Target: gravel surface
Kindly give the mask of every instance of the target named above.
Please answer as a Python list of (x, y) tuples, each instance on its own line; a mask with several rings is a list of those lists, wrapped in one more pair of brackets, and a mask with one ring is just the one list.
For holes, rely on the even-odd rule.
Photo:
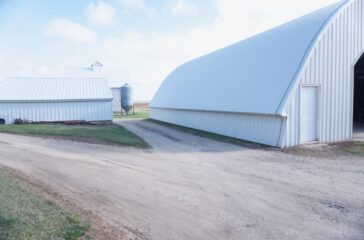
[(271, 150), (251, 149), (202, 138), (158, 125), (147, 121), (136, 120), (119, 122), (123, 125), (145, 139), (154, 148), (145, 150), (123, 147), (107, 146), (53, 139), (47, 139), (12, 135), (0, 134), (0, 164), (12, 168), (58, 192), (65, 198), (75, 202), (83, 209), (90, 211), (111, 226), (121, 230), (120, 239), (153, 239), (157, 240), (188, 239), (204, 240), (223, 239), (280, 239), (337, 239), (364, 240), (364, 158), (331, 153), (329, 158)]

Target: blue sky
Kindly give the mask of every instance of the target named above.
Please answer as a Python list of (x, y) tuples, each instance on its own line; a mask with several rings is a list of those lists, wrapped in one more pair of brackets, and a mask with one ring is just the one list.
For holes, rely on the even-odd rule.
[(44, 75), (62, 76), (65, 66), (87, 66), (97, 60), (101, 62), (107, 67), (122, 68), (129, 72), (129, 81), (135, 88), (136, 100), (150, 100), (161, 82), (179, 64), (278, 25), (299, 16), (334, 2), (333, 0), (278, 0), (274, 1), (264, 0), (137, 0), (65, 0), (61, 1), (47, 0), (0, 0), (0, 77)]

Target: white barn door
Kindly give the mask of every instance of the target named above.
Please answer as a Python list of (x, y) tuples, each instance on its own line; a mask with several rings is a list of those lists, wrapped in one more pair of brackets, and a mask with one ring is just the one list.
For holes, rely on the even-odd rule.
[(317, 140), (318, 111), (318, 88), (314, 86), (302, 86), (301, 89), (300, 100), (301, 104), (300, 111), (300, 142), (303, 143), (312, 142)]

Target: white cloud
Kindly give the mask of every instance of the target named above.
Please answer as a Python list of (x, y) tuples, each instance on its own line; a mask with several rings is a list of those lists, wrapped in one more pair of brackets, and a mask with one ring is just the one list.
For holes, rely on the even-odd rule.
[(86, 27), (82, 25), (63, 18), (55, 18), (48, 24), (45, 31), (47, 36), (71, 42), (80, 43), (93, 43), (97, 41), (97, 34), (91, 30)]
[(129, 10), (133, 10), (142, 11), (146, 10), (146, 4), (144, 0), (121, 0), (122, 5)]
[(87, 6), (86, 13), (87, 19), (92, 23), (98, 25), (111, 25), (114, 21), (115, 15), (115, 11), (114, 7), (110, 4), (102, 1), (98, 1), (97, 3), (91, 3)]
[(267, 30), (325, 6), (336, 2), (336, 0), (306, 0), (302, 2), (299, 0), (278, 0), (274, 1), (262, 0), (257, 0), (253, 1), (247, 0), (217, 0), (218, 15), (212, 24), (198, 27), (190, 30), (187, 36), (186, 44), (197, 54), (203, 54), (228, 45)]
[(171, 7), (170, 10), (171, 14), (176, 15), (189, 15), (194, 16), (198, 14), (199, 13), (199, 9), (197, 5), (187, 0), (177, 0), (176, 4)]
[(50, 68), (49, 67), (44, 65), (39, 65), (41, 66), (36, 66), (33, 70), (33, 74), (31, 75), (38, 76), (47, 76), (51, 74), (52, 73)]
[(121, 10), (124, 14), (129, 16), (132, 15), (136, 14), (140, 14), (140, 17), (144, 17), (153, 18), (157, 17), (159, 14), (158, 10), (152, 6), (148, 6), (147, 2), (144, 0), (119, 0), (122, 6)]

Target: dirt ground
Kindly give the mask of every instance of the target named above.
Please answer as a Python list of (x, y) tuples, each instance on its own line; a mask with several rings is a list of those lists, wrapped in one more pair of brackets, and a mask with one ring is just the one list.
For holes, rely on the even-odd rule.
[(28, 178), (40, 183), (99, 218), (106, 224), (120, 230), (120, 239), (202, 239), (253, 239), (337, 239), (364, 240), (364, 157), (345, 154), (335, 154), (330, 150), (330, 157), (322, 157), (326, 148), (319, 149), (320, 154), (298, 154), (294, 151), (284, 152), (276, 150), (252, 149), (202, 138), (158, 125), (147, 121), (133, 120), (120, 123), (145, 139), (154, 148), (144, 150), (131, 148), (80, 143), (57, 139), (48, 139), (0, 134), (0, 164), (15, 169)]

